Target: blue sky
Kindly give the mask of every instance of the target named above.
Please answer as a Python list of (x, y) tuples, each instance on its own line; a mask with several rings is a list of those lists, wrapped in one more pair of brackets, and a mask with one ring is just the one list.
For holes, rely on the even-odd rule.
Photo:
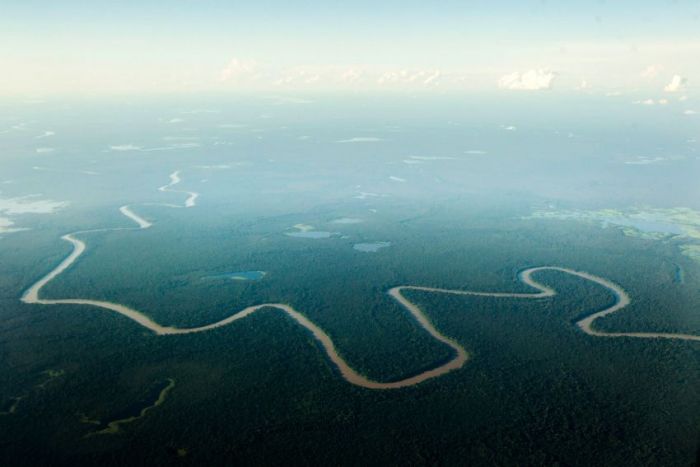
[(244, 2), (218, 1), (66, 1), (26, 0), (3, 6), (0, 18), (0, 53), (9, 70), (0, 77), (2, 94), (81, 92), (156, 92), (293, 88), (322, 89), (390, 87), (480, 90), (497, 87), (503, 76), (514, 73), (552, 73), (569, 88), (595, 85), (603, 89), (661, 89), (667, 84), (639, 77), (650, 67), (657, 69), (655, 79), (670, 81), (678, 73), (691, 88), (700, 67), (700, 1), (600, 1), (582, 2), (526, 1), (454, 1), (432, 2), (420, 1), (350, 2), (268, 1)]

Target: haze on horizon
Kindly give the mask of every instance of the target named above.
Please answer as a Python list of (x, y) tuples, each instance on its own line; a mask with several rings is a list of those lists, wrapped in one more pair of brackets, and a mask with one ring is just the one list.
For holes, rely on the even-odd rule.
[(626, 1), (607, 2), (487, 1), (429, 3), (414, 1), (328, 3), (265, 1), (251, 2), (197, 1), (94, 2), (31, 0), (4, 5), (0, 21), (0, 56), (3, 60), (3, 72), (0, 76), (0, 97), (45, 97), (68, 94), (90, 96), (131, 93), (253, 92), (376, 91), (458, 91), (549, 90), (606, 94), (641, 93), (655, 100), (667, 95), (692, 93), (700, 79), (700, 4), (696, 1)]

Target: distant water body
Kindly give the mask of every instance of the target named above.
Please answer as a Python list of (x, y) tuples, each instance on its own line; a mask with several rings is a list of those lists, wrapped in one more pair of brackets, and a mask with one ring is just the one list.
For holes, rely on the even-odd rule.
[(605, 224), (613, 224), (623, 226), (632, 227), (640, 231), (650, 233), (657, 232), (665, 234), (682, 235), (685, 233), (681, 226), (671, 223), (659, 220), (647, 219), (628, 218), (614, 217), (616, 218), (605, 219)]
[(316, 239), (328, 238), (334, 235), (334, 233), (326, 231), (301, 231), (297, 232), (291, 232), (284, 234), (291, 237), (305, 238)]
[(267, 273), (266, 271), (239, 271), (237, 272), (233, 272), (210, 276), (207, 276), (206, 279), (227, 279), (239, 281), (254, 281), (262, 279)]
[(363, 252), (376, 252), (383, 248), (389, 247), (391, 244), (391, 242), (376, 242), (372, 243), (359, 243), (354, 245), (352, 249)]

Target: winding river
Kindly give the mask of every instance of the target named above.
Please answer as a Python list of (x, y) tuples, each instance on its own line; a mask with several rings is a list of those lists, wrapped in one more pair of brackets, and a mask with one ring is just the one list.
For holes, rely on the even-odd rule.
[[(453, 358), (445, 363), (413, 376), (398, 381), (382, 382), (371, 380), (355, 371), (340, 355), (330, 337), (319, 327), (290, 305), (282, 303), (265, 303), (247, 307), (219, 321), (199, 327), (185, 328), (163, 326), (155, 322), (142, 312), (114, 302), (77, 298), (55, 299), (41, 298), (40, 293), (42, 288), (74, 264), (86, 249), (86, 243), (76, 237), (82, 234), (121, 230), (137, 230), (151, 228), (154, 224), (133, 212), (130, 205), (120, 207), (120, 212), (138, 226), (77, 231), (60, 237), (74, 246), (72, 252), (52, 270), (27, 289), (20, 299), (26, 304), (55, 305), (67, 304), (93, 306), (119, 313), (158, 335), (172, 335), (205, 332), (231, 324), (265, 308), (273, 308), (283, 312), (312, 333), (347, 382), (367, 389), (396, 389), (415, 385), (463, 367), (469, 358), (467, 351), (457, 342), (441, 333), (418, 306), (405, 297), (402, 292), (408, 290), (456, 295), (501, 298), (541, 299), (555, 296), (557, 292), (534, 279), (533, 274), (542, 271), (555, 271), (575, 276), (593, 282), (610, 290), (616, 297), (615, 303), (606, 309), (591, 314), (575, 323), (583, 332), (591, 336), (614, 338), (626, 337), (631, 338), (674, 339), (700, 342), (700, 335), (644, 332), (605, 332), (594, 329), (593, 324), (597, 319), (625, 308), (631, 301), (629, 296), (618, 284), (586, 272), (555, 266), (532, 267), (521, 272), (518, 279), (536, 291), (531, 293), (487, 292), (405, 285), (391, 288), (387, 293), (408, 311), (423, 329), (435, 339), (450, 347), (454, 352)], [(152, 203), (147, 204), (176, 208), (190, 208), (195, 206), (199, 193), (172, 189), (181, 181), (178, 170), (170, 175), (170, 183), (159, 188), (161, 192), (182, 193), (188, 195), (183, 205)]]

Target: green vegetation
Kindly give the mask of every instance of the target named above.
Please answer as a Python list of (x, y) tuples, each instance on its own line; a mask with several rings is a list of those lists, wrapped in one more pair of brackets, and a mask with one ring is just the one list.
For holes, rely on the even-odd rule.
[[(29, 306), (19, 303), (20, 292), (59, 261), (69, 250), (52, 228), (2, 240), (8, 252), (0, 266), (0, 393), (3, 403), (45, 380), (41, 373), (59, 367), (64, 373), (22, 400), (13, 413), (0, 417), (0, 464), (79, 463), (167, 465), (175, 461), (196, 464), (353, 464), (592, 465), (691, 465), (695, 460), (699, 429), (700, 348), (695, 343), (648, 340), (592, 338), (572, 324), (583, 315), (606, 306), (614, 299), (609, 292), (584, 280), (551, 271), (539, 273), (537, 278), (561, 292), (551, 299), (528, 300), (446, 296), (406, 290), (442, 332), (464, 345), (472, 356), (465, 368), (417, 386), (394, 391), (363, 390), (343, 381), (311, 335), (279, 311), (264, 311), (232, 325), (203, 334), (157, 337), (116, 314), (83, 306)], [(437, 207), (396, 206), (391, 213), (364, 223), (352, 238), (304, 239), (285, 236), (287, 226), (302, 222), (325, 228), (323, 220), (347, 216), (346, 206), (333, 206), (308, 213), (256, 219), (217, 219), (215, 206), (187, 212), (188, 222), (182, 222), (183, 210), (160, 211), (158, 225), (151, 230), (86, 234), (86, 256), (42, 292), (48, 297), (85, 297), (117, 301), (145, 311), (160, 323), (191, 327), (212, 322), (246, 306), (264, 301), (288, 302), (326, 330), (350, 365), (371, 377), (386, 382), (412, 375), (450, 357), (449, 349), (435, 342), (384, 292), (394, 285), (406, 284), (499, 291), (529, 291), (516, 279), (518, 271), (528, 266), (559, 265), (594, 273), (620, 283), (634, 299), (631, 307), (595, 323), (603, 330), (700, 333), (700, 267), (671, 243), (626, 236), (618, 230), (562, 220), (522, 220), (520, 212), (457, 202)], [(170, 377), (178, 383), (163, 405), (135, 419), (110, 436), (87, 436), (114, 420), (139, 415), (166, 390)], [(222, 271), (268, 271), (262, 281), (201, 281)], [(392, 247), (361, 255), (351, 245), (376, 238), (391, 240)], [(108, 213), (93, 219), (97, 225), (117, 225), (122, 221)]]
[(617, 209), (585, 210), (566, 210), (544, 209), (537, 210), (526, 218), (533, 219), (551, 219), (574, 220), (592, 223), (617, 226), (625, 235), (653, 240), (667, 240), (672, 239), (680, 244), (681, 251), (687, 256), (700, 262), (700, 212), (689, 208), (682, 207), (663, 209), (647, 207), (623, 210)]
[(108, 422), (101, 422), (84, 414), (81, 415), (81, 422), (97, 425), (98, 429), (88, 435), (101, 434), (114, 434), (119, 432), (121, 425), (129, 424), (145, 416), (149, 411), (165, 402), (166, 397), (175, 385), (174, 379), (168, 379), (151, 385), (143, 396), (134, 401), (126, 407), (111, 416), (112, 420)]

